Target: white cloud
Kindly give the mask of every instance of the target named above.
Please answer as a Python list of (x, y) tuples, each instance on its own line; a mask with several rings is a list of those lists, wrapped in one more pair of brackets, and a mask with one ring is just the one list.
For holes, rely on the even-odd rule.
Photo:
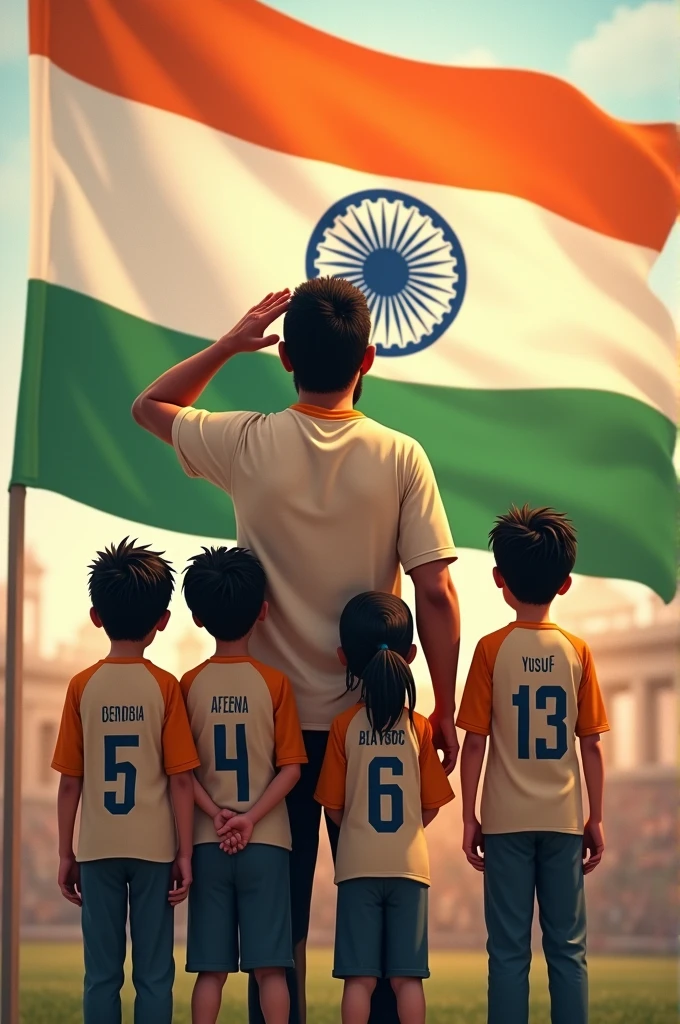
[(675, 98), (678, 92), (678, 71), (680, 55), (680, 15), (675, 3), (664, 0), (650, 0), (637, 7), (620, 6), (615, 9), (610, 19), (599, 23), (590, 37), (577, 43), (569, 54), (568, 69), (570, 79), (596, 100), (602, 97), (642, 97), (660, 93), (669, 93)]
[(482, 67), (494, 67), (498, 66), (498, 61), (492, 52), (484, 47), (474, 47), (467, 51), (452, 58), (450, 63), (455, 66)]
[(26, 56), (28, 52), (28, 17), (25, 4), (19, 0), (2, 0), (0, 7), (0, 62), (4, 63), (16, 60)]

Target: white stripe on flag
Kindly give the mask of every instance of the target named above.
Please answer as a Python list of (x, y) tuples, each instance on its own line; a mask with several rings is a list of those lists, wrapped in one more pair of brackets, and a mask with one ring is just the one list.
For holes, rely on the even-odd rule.
[(38, 205), (32, 231), (31, 276), (70, 288), (152, 322), (204, 338), (215, 338), (266, 292), (305, 279), (305, 251), (318, 219), (340, 198), (367, 188), (386, 188), (410, 194), (437, 210), (459, 237), (467, 260), (468, 286), (460, 313), (439, 341), (414, 356), (378, 359), (375, 371), (381, 377), (424, 384), (481, 389), (584, 388), (617, 392), (643, 401), (675, 420), (675, 331), (669, 314), (645, 283), (656, 252), (601, 235), (512, 196), (374, 176), (273, 151), (237, 140), (194, 121), (105, 93), (66, 74), (41, 57), (31, 57), (34, 118), (43, 118), (35, 188), (46, 201)]

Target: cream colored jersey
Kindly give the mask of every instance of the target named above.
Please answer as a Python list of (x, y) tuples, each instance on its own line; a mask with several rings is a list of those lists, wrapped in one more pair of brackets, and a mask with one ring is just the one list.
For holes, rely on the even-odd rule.
[(332, 724), (326, 753), (315, 796), (325, 808), (344, 811), (337, 850), (335, 883), (358, 877), (405, 877), (430, 885), (429, 859), (422, 817), (422, 809), (437, 809), (453, 799), (453, 792), (432, 743), (432, 729), (427, 719), (414, 712), (412, 726), (406, 710), (395, 727), (382, 737), (371, 730), (364, 705), (360, 702), (336, 718)]
[[(213, 657), (184, 676), (180, 684), (186, 703), (191, 728), (199, 754), (201, 765), (196, 771), (196, 776), (213, 801), (220, 807), (245, 812), (258, 801), (274, 778), (277, 769), (285, 765), (306, 763), (307, 759), (293, 694), (289, 681), (281, 672), (247, 657), (225, 658)], [(254, 828), (251, 842), (291, 848), (291, 836), (285, 800), (275, 806)], [(195, 812), (194, 843), (218, 842), (212, 820), (197, 806)]]
[(481, 639), (475, 651), (456, 723), (463, 730), (491, 737), (483, 788), (481, 816), (482, 831), (489, 834), (528, 831), (551, 831), (579, 834), (584, 829), (580, 774), (575, 738), (602, 733), (609, 728), (591, 654), (586, 643), (553, 624), (516, 622)]
[(401, 563), (406, 572), (436, 559), (455, 560), (455, 550), (431, 466), (417, 442), (353, 411), (333, 412), (301, 405), (269, 416), (245, 412), (209, 413), (188, 409), (180, 410), (173, 423), (173, 442), (183, 468), (190, 475), (206, 478), (232, 497), (236, 514), (239, 544), (255, 551), (268, 576), (270, 612), (253, 637), (250, 649), (259, 660), (280, 667), (293, 684), (303, 729), (327, 730), (335, 716), (354, 702), (353, 694), (345, 694), (344, 673), (336, 658), (339, 617), (348, 599), (365, 590), (399, 593)]
[(74, 677), (69, 684), (52, 766), (59, 773), (83, 778), (81, 818), (77, 858), (79, 862), (122, 857), (169, 863), (175, 858), (177, 848), (175, 822), (169, 794), (168, 776), (196, 768), (199, 763), (177, 679), (145, 659), (107, 658)]

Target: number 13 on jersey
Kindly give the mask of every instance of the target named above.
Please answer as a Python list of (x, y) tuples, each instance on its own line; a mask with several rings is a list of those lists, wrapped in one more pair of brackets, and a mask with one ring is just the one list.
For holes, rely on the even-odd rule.
[[(545, 738), (535, 739), (535, 757), (539, 760), (560, 760), (568, 751), (568, 738), (566, 721), (567, 711), (567, 694), (563, 687), (554, 685), (542, 685), (535, 692), (535, 708), (539, 711), (547, 711), (552, 703), (553, 711), (546, 716), (547, 725), (555, 729), (555, 742), (550, 746)], [(521, 685), (518, 690), (512, 697), (513, 706), (518, 707), (518, 759), (530, 759), (531, 688), (527, 685)]]

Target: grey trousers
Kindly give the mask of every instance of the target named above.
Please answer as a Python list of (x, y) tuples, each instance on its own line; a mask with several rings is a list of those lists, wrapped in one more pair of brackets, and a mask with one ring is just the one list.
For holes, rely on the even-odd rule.
[(586, 924), (582, 856), (582, 835), (537, 831), (485, 835), (485, 916), (488, 935), (487, 949), (489, 958), (488, 998), (488, 1024), (529, 1024), (529, 972), (531, 960), (531, 933), (535, 896), (538, 903), (544, 950), (548, 971), (552, 1024), (588, 1024), (588, 993), (586, 955)]
[(82, 917), (85, 969), (83, 1012), (84, 1024), (121, 1024), (120, 991), (124, 981), (124, 965), (126, 953), (126, 928), (129, 905), (132, 952), (132, 979), (136, 994), (134, 1012), (134, 1024), (171, 1024), (173, 1003), (172, 996), (175, 968), (173, 956), (174, 914), (168, 901), (172, 865), (129, 858), (111, 858), (81, 863), (80, 867), (83, 903)]

